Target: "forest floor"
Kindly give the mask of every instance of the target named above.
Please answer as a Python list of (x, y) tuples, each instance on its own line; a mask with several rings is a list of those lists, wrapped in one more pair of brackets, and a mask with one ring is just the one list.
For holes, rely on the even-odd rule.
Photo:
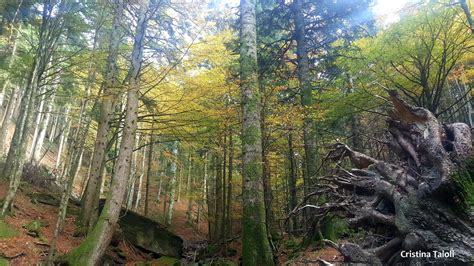
[[(43, 189), (26, 185), (24, 185), (17, 194), (15, 201), (14, 215), (6, 217), (3, 224), (0, 224), (3, 232), (6, 227), (12, 234), (8, 237), (2, 238), (0, 233), (0, 257), (6, 258), (11, 265), (36, 265), (47, 258), (50, 247), (48, 243), (52, 240), (58, 212), (59, 208), (39, 203), (33, 203), (28, 194), (34, 192), (45, 192)], [(57, 254), (65, 254), (81, 243), (85, 239), (82, 237), (74, 237), (76, 215), (68, 214), (66, 218), (64, 231), (59, 237), (57, 247)], [(138, 262), (142, 262), (147, 260), (146, 256), (138, 252), (123, 241), (119, 245), (127, 259), (127, 264), (132, 265)], [(47, 226), (39, 228), (40, 236), (36, 237), (31, 234), (24, 226), (35, 221), (39, 221)], [(5, 195), (8, 188), (8, 183), (4, 180), (0, 180), (0, 198)]]
[[(40, 203), (33, 203), (29, 195), (33, 192), (46, 192), (45, 190), (25, 183), (18, 192), (15, 202), (14, 215), (5, 217), (5, 223), (0, 225), (0, 229), (9, 228), (14, 232), (12, 236), (3, 238), (0, 230), (0, 257), (6, 258), (11, 265), (36, 265), (47, 258), (50, 242), (52, 238), (57, 216), (58, 208)], [(294, 265), (313, 265), (321, 259), (329, 262), (338, 264), (343, 261), (342, 254), (330, 247), (321, 249), (308, 249), (300, 251), (295, 255), (291, 249), (282, 250), (278, 258), (279, 264)], [(187, 241), (192, 242), (206, 240), (207, 229), (206, 222), (202, 221), (199, 226), (200, 231), (188, 224), (186, 216), (187, 200), (183, 199), (175, 204), (173, 223), (168, 229)], [(66, 218), (64, 231), (58, 239), (57, 251), (58, 255), (67, 253), (82, 242), (84, 238), (74, 236), (76, 217), (73, 210)], [(126, 258), (126, 264), (130, 265), (153, 260), (149, 256), (130, 246), (126, 241), (122, 241), (119, 246)], [(241, 252), (241, 244), (238, 238), (228, 245), (237, 253), (225, 259), (238, 263)], [(35, 221), (40, 221), (47, 226), (40, 228), (40, 236), (33, 236), (24, 226)], [(156, 214), (155, 220), (162, 222), (162, 205), (153, 204), (152, 213)], [(0, 179), (0, 198), (5, 195), (8, 188), (8, 182)], [(288, 263), (290, 253), (292, 254), (291, 263)]]

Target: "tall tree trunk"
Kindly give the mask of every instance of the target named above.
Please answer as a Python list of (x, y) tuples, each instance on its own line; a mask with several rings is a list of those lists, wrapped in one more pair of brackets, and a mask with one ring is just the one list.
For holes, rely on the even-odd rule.
[(314, 122), (310, 115), (313, 102), (310, 70), (308, 52), (308, 46), (306, 38), (306, 21), (305, 23), (303, 0), (294, 0), (292, 8), (294, 14), (295, 32), (295, 37), (297, 45), (297, 73), (301, 94), (301, 103), (304, 109), (303, 136), (305, 158), (304, 185), (306, 191), (311, 184), (317, 170), (317, 149)]
[(216, 219), (216, 195), (215, 191), (216, 187), (216, 177), (215, 173), (216, 159), (216, 155), (211, 153), (211, 158), (210, 169), (213, 170), (207, 180), (206, 196), (207, 204), (207, 209), (208, 231), (208, 238), (211, 242), (216, 240), (215, 234), (217, 232), (215, 231)]
[(169, 205), (166, 216), (166, 225), (171, 225), (174, 207), (176, 189), (177, 173), (176, 175), (177, 170), (178, 150), (178, 143), (176, 140), (173, 144), (172, 150), (173, 160), (171, 164), (171, 173), (169, 197)]
[(159, 182), (158, 186), (157, 201), (159, 203), (161, 199), (162, 189), (162, 183), (164, 176), (164, 172), (166, 167), (166, 163), (165, 162), (162, 154), (160, 155), (159, 164), (158, 168), (159, 166), (158, 176)]
[(233, 195), (232, 192), (233, 186), (232, 188), (233, 168), (234, 149), (233, 136), (233, 132), (230, 132), (229, 139), (229, 154), (228, 173), (228, 177), (227, 182), (228, 180), (227, 189), (227, 198), (226, 213), (226, 217), (227, 221), (226, 222), (227, 226), (226, 234), (226, 238), (228, 238), (232, 236), (232, 199)]
[[(137, 195), (134, 208), (136, 212), (139, 212), (139, 207), (141, 200), (142, 196), (143, 182), (143, 178), (145, 174), (145, 170), (146, 162), (145, 157), (146, 159), (146, 145), (143, 149), (142, 158), (142, 162), (141, 171), (140, 175), (139, 180)], [(144, 142), (145, 141), (145, 137), (143, 137)]]
[[(55, 169), (59, 170), (60, 164), (61, 166), (63, 151), (64, 151), (64, 147), (71, 125), (68, 114), (70, 109), (69, 107), (70, 106), (66, 107), (65, 116), (64, 115), (65, 124), (61, 133), (59, 145), (57, 155)], [(60, 122), (55, 122), (58, 123)]]
[(222, 226), (224, 208), (223, 203), (224, 199), (223, 194), (223, 168), (222, 170), (223, 163), (223, 159), (219, 150), (215, 156), (215, 187), (214, 194), (215, 192), (214, 201), (215, 206), (214, 215), (214, 232), (212, 240), (217, 241), (222, 239), (222, 230), (221, 226)]
[(103, 171), (105, 155), (108, 141), (107, 140), (108, 133), (113, 110), (113, 103), (116, 96), (116, 89), (119, 85), (117, 80), (118, 74), (117, 58), (121, 40), (120, 25), (120, 21), (122, 18), (124, 6), (123, 0), (114, 0), (114, 15), (112, 24), (112, 28), (110, 32), (110, 43), (108, 49), (108, 56), (106, 66), (106, 76), (102, 86), (103, 93), (106, 97), (101, 97), (100, 110), (100, 116), (98, 124), (97, 133), (94, 145), (94, 152), (92, 158), (91, 172), (89, 177), (81, 207), (80, 218), (82, 225), (90, 229), (94, 226), (96, 219), (98, 205), (101, 180), (101, 176)]
[(206, 151), (204, 155), (204, 169), (203, 182), (201, 200), (199, 206), (198, 204), (197, 223), (197, 227), (199, 231), (200, 222), (201, 218), (201, 212), (204, 208), (204, 204), (208, 199), (207, 200), (208, 172), (208, 152)]
[(225, 257), (227, 254), (227, 250), (226, 233), (226, 220), (227, 222), (226, 214), (227, 214), (226, 210), (226, 206), (227, 202), (226, 203), (227, 196), (226, 198), (227, 192), (227, 181), (226, 183), (227, 178), (226, 173), (227, 175), (227, 158), (228, 154), (227, 137), (228, 132), (227, 130), (227, 126), (226, 126), (224, 131), (223, 142), (223, 153), (222, 174), (222, 215), (220, 223), (221, 230), (220, 234), (220, 238), (225, 240), (224, 241), (224, 253)]
[[(143, 52), (143, 40), (145, 36), (147, 21), (146, 13), (148, 8), (148, 0), (139, 0), (140, 6), (132, 53), (132, 64), (129, 73), (130, 79), (129, 84), (124, 126), (123, 134), (118, 157), (110, 190), (107, 197), (104, 208), (92, 232), (80, 246), (69, 254), (70, 263), (74, 265), (98, 265), (108, 246), (112, 238), (113, 233), (116, 227), (126, 190), (126, 185), (130, 169), (130, 163), (132, 155), (137, 126), (138, 109), (139, 74), (141, 67)], [(119, 7), (123, 4), (119, 2)]]
[(44, 141), (46, 134), (47, 128), (49, 124), (50, 119), (53, 105), (54, 101), (54, 94), (49, 101), (46, 107), (44, 116), (40, 124), (36, 141), (33, 143), (32, 147), (31, 156), (31, 160), (37, 163), (39, 163), (42, 153), (42, 149)]
[(42, 94), (38, 108), (36, 112), (36, 114), (34, 126), (34, 131), (33, 136), (28, 154), (28, 161), (32, 162), (33, 160), (33, 155), (34, 149), (36, 145), (39, 134), (41, 122), (42, 122), (45, 115), (44, 110), (45, 103), (46, 99), (46, 88), (44, 87), (40, 92), (40, 94)]
[(240, 76), (241, 80), (240, 84), (242, 99), (242, 114), (243, 118), (242, 127), (242, 147), (243, 157), (242, 161), (243, 189), (242, 243), (243, 247), (242, 256), (242, 265), (274, 265), (269, 239), (268, 241), (265, 220), (263, 185), (263, 172), (262, 168), (260, 110), (260, 103), (258, 79), (257, 54), (256, 33), (256, 4), (255, 0), (241, 0), (240, 5)]
[[(289, 174), (288, 184), (289, 188), (289, 211), (293, 210), (297, 205), (297, 192), (296, 188), (297, 176), (296, 162), (294, 157), (293, 134), (291, 128), (288, 135), (288, 148)], [(296, 216), (291, 216), (291, 222), (289, 230), (290, 232), (294, 232), (297, 228), (297, 220)]]
[(7, 107), (2, 118), (2, 121), (0, 131), (0, 156), (3, 156), (5, 149), (6, 144), (11, 142), (11, 139), (7, 137), (9, 128), (12, 123), (12, 119), (17, 103), (20, 98), (21, 93), (19, 89), (19, 86), (15, 86), (10, 96)]
[(21, 101), (20, 108), (20, 116), (17, 122), (13, 138), (2, 173), (4, 176), (10, 176), (10, 185), (0, 215), (3, 216), (11, 205), (21, 180), (21, 176), (23, 169), (27, 148), (27, 140), (30, 133), (31, 124), (30, 120), (32, 116), (35, 105), (35, 100), (38, 87), (47, 65), (50, 60), (52, 54), (56, 49), (58, 39), (62, 31), (51, 32), (51, 23), (58, 22), (54, 25), (61, 29), (64, 22), (62, 15), (66, 12), (70, 4), (66, 3), (59, 3), (57, 13), (52, 17), (52, 12), (54, 8), (53, 4), (46, 1), (43, 7), (42, 22), (39, 33), (39, 45), (37, 49), (26, 87), (24, 96)]
[(265, 205), (266, 220), (267, 230), (271, 238), (271, 236), (276, 234), (276, 230), (274, 230), (274, 216), (272, 208), (273, 195), (272, 191), (271, 176), (270, 162), (268, 157), (269, 151), (269, 133), (266, 128), (266, 100), (264, 95), (262, 98), (261, 124), (262, 140), (261, 144), (262, 148), (263, 174), (264, 199)]
[(146, 183), (145, 202), (144, 213), (146, 217), (148, 217), (150, 212), (149, 207), (149, 195), (151, 187), (152, 166), (153, 162), (153, 157), (154, 141), (155, 141), (153, 129), (150, 134), (150, 143), (148, 153), (147, 169), (146, 178)]
[(194, 180), (191, 178), (192, 164), (192, 153), (190, 150), (188, 158), (188, 167), (186, 185), (186, 189), (185, 193), (188, 201), (188, 204), (186, 214), (187, 219), (189, 224), (193, 224), (192, 216), (193, 208), (193, 197), (191, 194), (192, 184), (194, 187), (194, 182), (191, 182)]
[[(8, 69), (11, 69), (15, 61), (16, 57), (16, 53), (18, 45), (18, 41), (20, 36), (20, 31), (22, 26), (21, 22), (16, 30), (16, 34), (14, 38), (11, 50), (11, 54), (9, 59), (8, 62)], [(0, 109), (3, 105), (6, 91), (10, 86), (10, 79), (11, 78), (7, 77), (3, 84), (2, 89), (0, 93)], [(11, 43), (11, 41), (15, 28), (13, 25), (14, 21), (10, 24), (12, 24), (11, 28), (10, 35), (8, 42)], [(24, 0), (21, 0), (16, 11), (15, 16), (16, 18), (16, 16), (23, 1)]]

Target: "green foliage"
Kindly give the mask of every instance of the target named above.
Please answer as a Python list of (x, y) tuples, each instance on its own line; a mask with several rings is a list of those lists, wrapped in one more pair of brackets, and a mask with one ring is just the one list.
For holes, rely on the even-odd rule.
[(10, 225), (5, 222), (6, 221), (0, 220), (0, 238), (9, 238), (14, 237), (18, 235), (18, 232)]

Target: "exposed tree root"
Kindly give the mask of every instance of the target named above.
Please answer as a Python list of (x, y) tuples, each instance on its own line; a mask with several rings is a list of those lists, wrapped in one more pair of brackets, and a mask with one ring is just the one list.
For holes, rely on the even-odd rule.
[[(294, 215), (304, 208), (311, 208), (316, 219), (320, 219), (329, 213), (348, 217), (349, 225), (358, 228), (364, 228), (370, 233), (378, 233), (386, 237), (378, 242), (378, 247), (369, 247), (363, 244), (348, 243), (337, 245), (348, 261), (373, 264), (422, 263), (468, 263), (474, 261), (474, 232), (472, 221), (455, 210), (455, 187), (450, 177), (461, 166), (463, 161), (472, 156), (472, 149), (470, 127), (461, 123), (446, 125), (441, 124), (432, 113), (425, 109), (411, 106), (401, 99), (396, 92), (390, 91), (390, 97), (394, 107), (387, 122), (389, 135), (388, 147), (398, 158), (389, 162), (381, 161), (356, 151), (342, 143), (334, 144), (327, 158), (337, 162), (337, 166), (333, 175), (320, 178), (317, 190), (306, 197), (302, 203), (289, 214)], [(328, 203), (317, 206), (305, 203), (311, 197), (319, 197), (324, 196), (329, 199)], [(347, 169), (342, 166), (342, 160), (347, 157), (356, 169)], [(454, 256), (439, 257), (437, 252), (454, 250)], [(407, 252), (424, 252), (425, 256), (416, 258)]]

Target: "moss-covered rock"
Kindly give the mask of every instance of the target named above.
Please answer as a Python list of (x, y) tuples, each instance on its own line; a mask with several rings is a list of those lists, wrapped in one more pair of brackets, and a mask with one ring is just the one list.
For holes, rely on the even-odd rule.
[(42, 220), (36, 219), (28, 223), (23, 225), (22, 227), (27, 230), (27, 234), (32, 236), (42, 238), (42, 235), (41, 228), (49, 226), (49, 224)]
[(131, 211), (127, 211), (123, 210), (119, 224), (125, 238), (133, 244), (147, 250), (164, 256), (177, 257), (181, 257), (183, 246), (183, 240), (178, 236), (172, 233), (159, 223)]
[(13, 227), (2, 220), (0, 220), (0, 238), (8, 238), (13, 237), (18, 235), (18, 233), (14, 227), (13, 229)]
[(34, 204), (40, 203), (52, 206), (58, 207), (60, 203), (60, 197), (48, 193), (37, 192), (33, 192), (28, 194), (28, 195), (31, 199), (31, 202), (36, 203)]

